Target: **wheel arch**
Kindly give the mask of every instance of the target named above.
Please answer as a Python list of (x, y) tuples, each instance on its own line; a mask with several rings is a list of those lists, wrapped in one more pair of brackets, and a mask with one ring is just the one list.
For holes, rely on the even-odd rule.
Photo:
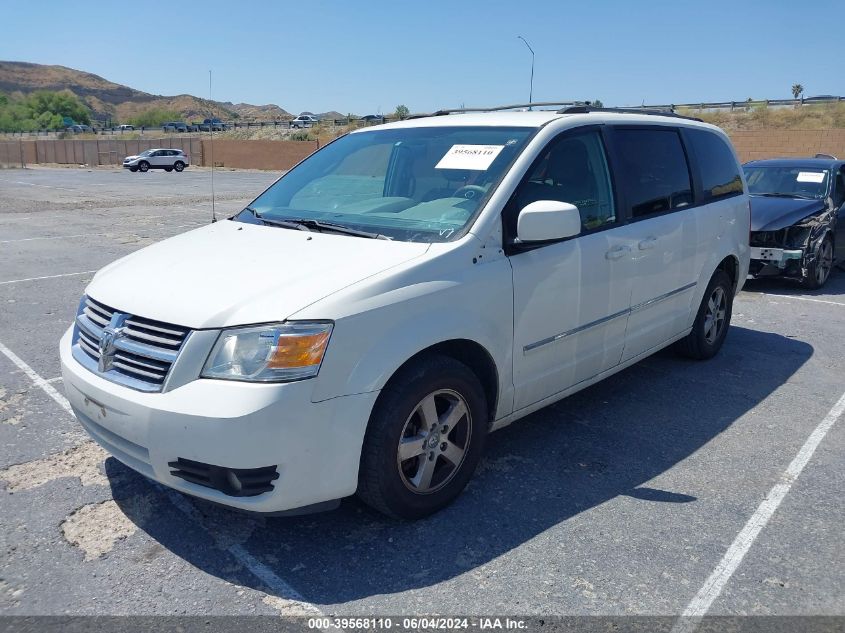
[(729, 255), (721, 260), (716, 267), (716, 270), (723, 270), (730, 278), (733, 285), (734, 293), (736, 293), (738, 289), (739, 279), (739, 259), (734, 255)]
[(477, 342), (469, 339), (450, 339), (429, 346), (417, 352), (401, 364), (391, 375), (383, 388), (388, 389), (395, 378), (404, 370), (426, 356), (435, 355), (447, 356), (464, 364), (476, 375), (483, 387), (488, 406), (488, 428), (494, 421), (499, 395), (499, 373), (495, 362), (489, 351), (483, 346)]

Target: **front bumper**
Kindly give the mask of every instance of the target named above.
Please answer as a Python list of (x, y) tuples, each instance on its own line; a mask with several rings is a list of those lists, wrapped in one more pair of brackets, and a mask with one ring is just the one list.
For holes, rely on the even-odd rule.
[(750, 251), (751, 260), (748, 274), (754, 277), (779, 276), (791, 276), (802, 277), (802, 262), (804, 255), (804, 249), (786, 249), (751, 246)]
[[(174, 489), (221, 504), (258, 512), (281, 512), (341, 498), (355, 493), (361, 448), (369, 416), (378, 392), (344, 396), (312, 403), (313, 380), (279, 384), (256, 384), (232, 381), (199, 379), (164, 393), (143, 393), (105, 380), (82, 366), (72, 355), (72, 327), (59, 343), (65, 392), (79, 421), (92, 438), (123, 463), (146, 476)], [(251, 469), (276, 466), (279, 474), (271, 491), (248, 497), (233, 496), (174, 476), (168, 463), (180, 458), (233, 469)]]

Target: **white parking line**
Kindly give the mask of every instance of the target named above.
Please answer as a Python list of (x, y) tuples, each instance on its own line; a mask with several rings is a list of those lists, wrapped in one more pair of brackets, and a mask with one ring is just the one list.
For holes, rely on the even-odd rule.
[(55, 189), (76, 192), (80, 192), (80, 190), (72, 188), (56, 186), (54, 185), (47, 185), (22, 181), (13, 181), (13, 183), (18, 184), (37, 187)]
[(0, 281), (0, 285), (12, 284), (25, 282), (42, 280), (89, 274), (97, 272), (96, 270), (88, 270), (90, 271), (85, 271), (46, 276), (37, 277), (20, 279), (14, 280)]
[[(232, 544), (225, 549), (254, 576), (261, 581), (272, 594), (280, 598), (293, 602), (292, 606), (313, 615), (322, 615), (322, 611), (315, 605), (305, 600), (298, 592), (266, 565), (257, 559), (240, 544)], [(70, 402), (24, 361), (0, 342), (0, 352), (4, 355), (30, 378), (35, 386), (40, 388), (67, 412), (73, 415)], [(200, 513), (188, 498), (170, 489), (165, 489), (172, 504), (184, 514), (197, 523), (217, 542), (215, 535), (208, 530), (204, 524)]]
[(63, 396), (50, 384), (38, 374), (27, 364), (4, 345), (0, 341), (0, 352), (4, 355), (30, 378), (35, 386), (40, 388), (67, 412), (73, 415), (72, 409), (67, 399)]
[[(236, 559), (243, 564), (255, 577), (262, 581), (273, 594), (279, 597), (296, 602), (301, 609), (315, 615), (322, 615), (320, 609), (311, 603), (307, 602), (300, 594), (268, 567), (257, 559), (240, 544), (236, 543), (225, 548)], [(161, 486), (165, 491), (171, 503), (187, 516), (203, 527), (212, 537), (216, 542), (215, 535), (205, 528), (202, 516), (196, 508), (187, 497), (171, 489)]]
[(696, 629), (713, 603), (717, 599), (762, 530), (775, 513), (781, 503), (825, 436), (845, 411), (845, 394), (843, 394), (833, 407), (809, 436), (795, 457), (789, 465), (736, 537), (717, 566), (685, 610), (670, 633), (690, 633)]
[(772, 294), (768, 293), (761, 293), (768, 297), (771, 297), (787, 299), (793, 299), (819, 303), (837, 305), (841, 306), (845, 306), (845, 303), (827, 300), (817, 299), (809, 297), (789, 295)]

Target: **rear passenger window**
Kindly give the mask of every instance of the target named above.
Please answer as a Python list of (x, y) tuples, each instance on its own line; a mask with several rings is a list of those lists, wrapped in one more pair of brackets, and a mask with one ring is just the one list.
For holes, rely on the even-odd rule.
[(693, 201), (692, 189), (688, 165), (678, 132), (672, 128), (662, 129), (617, 129), (615, 133), (618, 153), (622, 164), (620, 176), (631, 208), (632, 217), (636, 218), (669, 211), (689, 206)]
[(733, 153), (724, 140), (714, 133), (708, 131), (688, 128), (684, 132), (690, 142), (700, 171), (705, 202), (742, 193), (742, 182), (737, 163)]

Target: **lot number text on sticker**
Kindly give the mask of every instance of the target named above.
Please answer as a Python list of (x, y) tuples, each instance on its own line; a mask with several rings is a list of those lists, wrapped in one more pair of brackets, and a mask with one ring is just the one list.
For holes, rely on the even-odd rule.
[(453, 145), (450, 149), (435, 166), (436, 169), (458, 169), (475, 170), (486, 171), (504, 147), (503, 145), (468, 145), (460, 144), (458, 145)]
[(797, 182), (801, 182), (822, 183), (825, 177), (825, 172), (799, 172), (797, 176)]

